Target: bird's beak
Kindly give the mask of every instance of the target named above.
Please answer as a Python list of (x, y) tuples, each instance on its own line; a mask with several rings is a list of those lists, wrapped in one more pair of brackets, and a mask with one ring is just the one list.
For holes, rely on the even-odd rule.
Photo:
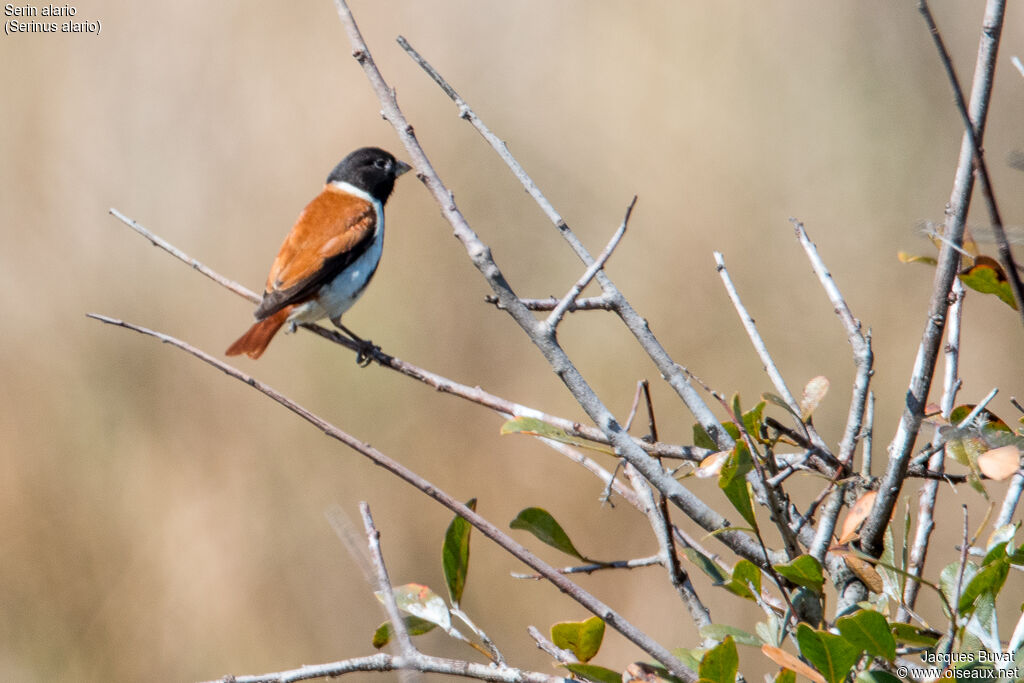
[(396, 160), (396, 169), (395, 176), (396, 178), (409, 171), (412, 167), (408, 164), (400, 160)]

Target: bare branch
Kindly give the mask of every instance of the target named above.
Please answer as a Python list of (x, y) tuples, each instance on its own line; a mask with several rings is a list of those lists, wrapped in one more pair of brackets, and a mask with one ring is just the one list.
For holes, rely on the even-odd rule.
[(1018, 56), (1014, 55), (1011, 59), (1012, 64), (1015, 66), (1022, 76), (1024, 76), (1024, 64)]
[(608, 626), (619, 632), (678, 676), (689, 682), (697, 680), (695, 674), (687, 669), (663, 646), (656, 642), (608, 606), (561, 574), (486, 519), (419, 475), (375, 448), (357, 439), (263, 383), (201, 350), (171, 336), (120, 320), (96, 314), (88, 314), (94, 319), (156, 338), (188, 353), (262, 393), (315, 426), (330, 437), (353, 449), (465, 519), (487, 537), (536, 571), (562, 591), (594, 614), (601, 617)]
[(414, 657), (396, 656), (385, 653), (322, 664), (308, 665), (291, 670), (258, 675), (229, 676), (207, 683), (291, 683), (319, 678), (333, 678), (352, 673), (387, 672), (407, 670), (443, 674), (499, 683), (571, 683), (568, 679), (543, 673), (479, 663), (430, 656), (419, 653)]
[[(882, 537), (891, 517), (904, 481), (916, 438), (919, 432), (942, 338), (949, 304), (948, 295), (959, 267), (960, 255), (952, 248), (944, 244), (939, 254), (927, 319), (906, 395), (905, 406), (895, 437), (889, 447), (889, 461), (872, 510), (861, 531), (861, 547), (870, 555), (878, 557), (883, 550)], [(974, 151), (983, 139), (1005, 9), (1005, 0), (987, 0), (974, 76), (968, 116), (973, 125), (973, 136), (965, 132), (961, 147), (947, 214), (944, 234), (956, 245), (962, 245), (966, 217), (974, 179)]]
[[(935, 526), (934, 519), (939, 479), (931, 479), (923, 485), (919, 495), (919, 510), (915, 537), (909, 553), (907, 571), (910, 576), (918, 578), (922, 576), (931, 536)], [(915, 606), (920, 587), (920, 581), (910, 580), (906, 584), (903, 594), (903, 601), (897, 610), (896, 621), (905, 620)], [(939, 448), (932, 455), (928, 464), (928, 469), (940, 473), (944, 471), (945, 455), (945, 448)]]
[(756, 327), (756, 323), (743, 304), (725, 265), (723, 255), (715, 250), (713, 254), (717, 269), (730, 299), (761, 361), (763, 367), (776, 390), (790, 408), (794, 414), (800, 415), (800, 408), (779, 371)]
[[(607, 445), (611, 444), (608, 437), (598, 429), (564, 418), (552, 415), (489, 393), (478, 386), (471, 386), (463, 384), (382, 352), (378, 348), (371, 357), (381, 366), (398, 372), (440, 391), (488, 408), (502, 415), (507, 419), (514, 417), (531, 417), (555, 426), (569, 435)], [(166, 240), (148, 230), (136, 221), (125, 216), (115, 209), (110, 209), (111, 213), (149, 241), (229, 290), (255, 303), (260, 302), (260, 297), (237, 282), (219, 273), (176, 247)], [(656, 442), (651, 443), (638, 439), (633, 439), (639, 447), (655, 456), (698, 462), (711, 453), (708, 449)], [(316, 324), (300, 324), (302, 328), (354, 351), (359, 351), (359, 346), (349, 338), (334, 331)]]
[(862, 443), (862, 459), (861, 476), (866, 479), (870, 479), (872, 475), (872, 464), (874, 433), (873, 435), (874, 423), (875, 401), (874, 392), (869, 391), (864, 424)]
[[(717, 532), (716, 538), (727, 545), (735, 552), (765, 569), (772, 561), (761, 546), (745, 533), (729, 529), (731, 525), (727, 519), (678, 482), (632, 440), (584, 378), (552, 334), (547, 334), (543, 326), (522, 304), (492, 257), (490, 250), (471, 228), (454, 201), (454, 196), (443, 183), (416, 138), (410, 125), (399, 108), (393, 91), (384, 80), (374, 62), (345, 1), (334, 1), (353, 47), (353, 55), (361, 65), (382, 107), (382, 114), (393, 126), (406, 149), (421, 180), (438, 203), (443, 215), (466, 250), (467, 255), (496, 295), (501, 305), (542, 353), (556, 374), (621, 456), (635, 466), (652, 484), (705, 530)], [(730, 439), (687, 381), (686, 386), (700, 405), (688, 405), (711, 436), (721, 443), (732, 443)], [(665, 354), (664, 375), (682, 374), (680, 368)], [(677, 660), (669, 655), (665, 665), (671, 672), (684, 671)], [(607, 293), (613, 286), (600, 271), (596, 276)], [(649, 331), (647, 323), (637, 316), (630, 327)], [(594, 261), (588, 255), (584, 261), (588, 266)], [(619, 306), (619, 314), (632, 309)], [(701, 405), (706, 412), (697, 415)], [(646, 349), (650, 342), (641, 340)]]
[(408, 657), (417, 653), (397, 604), (382, 553), (380, 541), (380, 533), (375, 527), (368, 504), (360, 501), (359, 507), (368, 541), (369, 551), (376, 577), (377, 592), (383, 604), (402, 654)]
[[(614, 304), (604, 295), (576, 299), (568, 308), (568, 312), (597, 310), (614, 311)], [(554, 296), (542, 299), (532, 298), (521, 298), (520, 303), (531, 311), (551, 311), (557, 306), (560, 300)], [(500, 311), (501, 307), (496, 296), (487, 294), (484, 299), (487, 303), (496, 305)]]
[(945, 350), (945, 366), (943, 392), (941, 407), (943, 417), (949, 417), (954, 407), (957, 394), (962, 384), (959, 373), (960, 336), (963, 302), (966, 292), (963, 284), (958, 277), (953, 282), (951, 294), (953, 301), (949, 310), (949, 320)]
[(545, 323), (552, 331), (557, 326), (566, 312), (575, 302), (581, 292), (603, 268), (624, 235), (632, 212), (637, 200), (635, 195), (628, 206), (624, 217), (620, 225), (596, 261), (588, 267), (584, 273), (559, 302), (548, 317)]
[(855, 318), (802, 224), (798, 221), (791, 219), (794, 226), (796, 235), (846, 332), (848, 340), (852, 347), (856, 372), (847, 422), (843, 438), (840, 443), (838, 458), (846, 468), (850, 468), (857, 441), (861, 435), (861, 429), (873, 367), (873, 356), (870, 331), (863, 334), (860, 321)]
[(557, 661), (564, 664), (571, 663), (578, 663), (578, 658), (570, 651), (558, 647), (548, 639), (534, 626), (529, 626), (527, 630), (529, 634), (535, 641), (538, 647)]
[(709, 611), (697, 594), (686, 571), (681, 565), (675, 549), (671, 531), (671, 525), (662, 506), (659, 505), (649, 484), (632, 466), (627, 464), (626, 475), (630, 480), (647, 513), (648, 519), (660, 549), (659, 556), (661, 564), (665, 567), (670, 581), (682, 600), (690, 616), (698, 630), (712, 623)]
[(1018, 470), (1012, 477), (998, 515), (994, 523), (994, 528), (998, 529), (1006, 525), (1011, 523), (1016, 509), (1024, 489), (1024, 472)]
[[(658, 555), (648, 557), (608, 562), (597, 562), (564, 567), (558, 570), (562, 573), (567, 575), (576, 574), (592, 574), (596, 572), (608, 570), (645, 568), (662, 564), (662, 557)], [(540, 574), (529, 574), (513, 572), (511, 576), (516, 579), (533, 580), (544, 579)]]
[(160, 237), (152, 233), (134, 220), (126, 216), (115, 208), (110, 208), (109, 213), (136, 232), (150, 241), (152, 245), (160, 248), (187, 264), (197, 271), (224, 287), (247, 299), (251, 302), (257, 304), (262, 300), (259, 295), (240, 284), (219, 274)]
[[(971, 145), (981, 191), (985, 200), (996, 241), (999, 261), (1004, 270), (1016, 303), (1018, 312), (1024, 323), (1024, 291), (1002, 222), (980, 140), (980, 134), (976, 129), (964, 100), (963, 92), (944, 41), (932, 15), (926, 0), (919, 0), (918, 7), (926, 22), (953, 90), (956, 107), (962, 119), (967, 137)], [(997, 40), (994, 49), (998, 48)]]
[[(655, 337), (644, 318), (640, 316), (604, 272), (599, 272), (595, 277), (617, 313), (669, 384), (677, 393), (720, 450), (726, 450), (733, 445), (731, 438), (690, 383), (687, 376)], [(595, 260), (508, 149), (507, 145), (486, 126), (469, 106), (433, 67), (400, 36), (397, 41), (408, 53), (457, 105), (460, 117), (469, 122), (492, 147), (585, 265), (590, 266)]]

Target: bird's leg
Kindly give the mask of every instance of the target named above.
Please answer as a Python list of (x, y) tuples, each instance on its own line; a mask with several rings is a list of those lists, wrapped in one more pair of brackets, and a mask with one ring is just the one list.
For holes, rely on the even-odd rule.
[(341, 321), (340, 315), (338, 318), (332, 319), (332, 323), (354, 342), (358, 345), (356, 361), (362, 367), (368, 366), (376, 353), (380, 351), (380, 347), (376, 345), (371, 341), (363, 339), (347, 328)]

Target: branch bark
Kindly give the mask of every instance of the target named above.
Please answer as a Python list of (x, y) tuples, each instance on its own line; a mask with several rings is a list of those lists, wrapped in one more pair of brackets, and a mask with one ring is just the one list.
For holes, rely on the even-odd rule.
[(895, 436), (889, 447), (889, 461), (872, 510), (862, 529), (860, 542), (863, 550), (874, 557), (880, 556), (883, 549), (882, 537), (891, 517), (902, 487), (922, 420), (942, 341), (952, 284), (959, 268), (960, 256), (955, 247), (962, 245), (966, 217), (974, 182), (974, 143), (981, 144), (984, 134), (1005, 10), (1005, 0), (987, 0), (970, 100), (969, 113), (974, 132), (964, 134), (949, 204), (944, 233), (952, 244), (944, 243), (940, 250), (925, 327), (914, 365), (903, 413)]

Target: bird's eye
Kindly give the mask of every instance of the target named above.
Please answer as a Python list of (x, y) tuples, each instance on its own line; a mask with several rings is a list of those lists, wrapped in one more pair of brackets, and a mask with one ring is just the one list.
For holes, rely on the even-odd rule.
[(374, 166), (381, 169), (386, 169), (388, 164), (387, 163), (387, 159), (379, 158), (374, 161)]

